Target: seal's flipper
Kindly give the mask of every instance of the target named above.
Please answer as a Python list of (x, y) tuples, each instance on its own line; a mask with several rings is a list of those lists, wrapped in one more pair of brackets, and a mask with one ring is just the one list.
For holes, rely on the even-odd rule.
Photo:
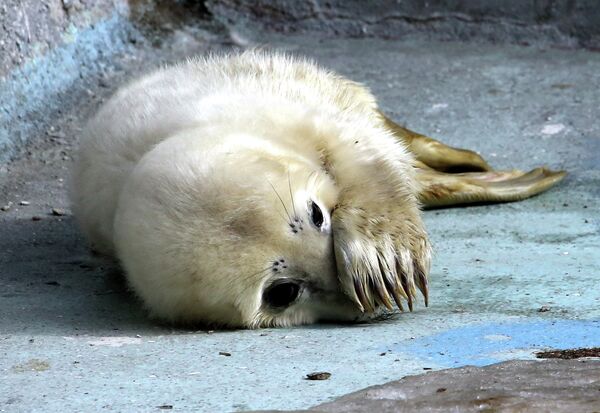
[(386, 117), (383, 113), (379, 112), (385, 125), (396, 137), (404, 142), (417, 159), (433, 169), (443, 172), (472, 172), (491, 171), (492, 169), (488, 164), (481, 156), (474, 152), (469, 150), (450, 147), (436, 140), (412, 131), (397, 124), (393, 121)]
[(419, 198), (425, 208), (431, 208), (465, 204), (505, 202), (518, 201), (538, 194), (548, 189), (563, 179), (566, 174), (566, 171), (552, 171), (543, 167), (534, 169), (528, 172), (523, 172), (518, 170), (508, 171), (498, 171), (459, 173), (454, 174), (439, 172), (427, 167), (417, 166), (417, 178), (422, 186)]
[(404, 142), (416, 158), (417, 177), (422, 187), (419, 197), (424, 207), (439, 207), (466, 204), (516, 201), (524, 199), (545, 191), (561, 180), (567, 173), (563, 171), (552, 171), (545, 168), (537, 168), (526, 173), (518, 170), (508, 171), (494, 171), (481, 156), (472, 151), (450, 147), (438, 141), (400, 126), (379, 112), (385, 126), (399, 139)]

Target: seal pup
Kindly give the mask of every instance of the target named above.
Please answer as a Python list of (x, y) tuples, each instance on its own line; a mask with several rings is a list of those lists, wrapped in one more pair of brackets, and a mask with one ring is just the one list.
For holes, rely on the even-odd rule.
[(528, 173), (493, 171), (477, 153), (449, 147), (397, 125), (380, 111), (373, 95), (365, 87), (305, 60), (276, 53), (252, 51), (230, 56), (197, 58), (154, 72), (120, 89), (99, 111), (84, 130), (73, 175), (72, 201), (74, 213), (94, 250), (118, 258), (129, 283), (153, 316), (172, 322), (197, 323), (226, 327), (287, 326), (325, 320), (349, 321), (367, 318), (406, 304), (412, 310), (417, 288), (428, 301), (427, 277), (432, 253), (421, 217), (420, 206), (439, 206), (484, 201), (489, 202), (517, 200), (541, 192), (560, 180), (565, 173), (538, 168)]

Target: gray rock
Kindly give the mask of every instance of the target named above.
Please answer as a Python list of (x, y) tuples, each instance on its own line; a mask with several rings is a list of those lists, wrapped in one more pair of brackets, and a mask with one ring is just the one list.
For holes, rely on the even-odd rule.
[(507, 412), (542, 411), (555, 412), (596, 411), (600, 410), (600, 361), (576, 361), (552, 360), (543, 362), (535, 361), (510, 361), (483, 367), (465, 367), (434, 372), (409, 377), (347, 395), (331, 403), (327, 403), (316, 407), (317, 411), (336, 413), (369, 412), (443, 412), (456, 411), (465, 412), (498, 411)]
[(551, 412), (555, 413), (592, 412), (600, 411), (600, 361), (582, 360), (552, 360), (550, 361), (510, 361), (483, 367), (465, 367), (445, 370), (407, 377), (381, 385), (371, 387), (342, 397), (332, 402), (319, 405), (304, 412), (343, 413), (376, 412), (380, 413), (425, 412), (531, 412)]

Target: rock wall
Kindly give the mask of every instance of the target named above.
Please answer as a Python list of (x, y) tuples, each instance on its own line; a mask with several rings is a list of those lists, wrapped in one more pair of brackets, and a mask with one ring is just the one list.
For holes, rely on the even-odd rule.
[(283, 32), (298, 31), (316, 31), (332, 35), (357, 36), (371, 36), (397, 38), (420, 33), (430, 38), (445, 40), (481, 40), (524, 44), (541, 43), (564, 47), (600, 48), (600, 4), (595, 0), (442, 0), (434, 1), (412, 0), (319, 0), (305, 1), (283, 0), (207, 0), (207, 7), (226, 24), (244, 28), (257, 25), (265, 29)]

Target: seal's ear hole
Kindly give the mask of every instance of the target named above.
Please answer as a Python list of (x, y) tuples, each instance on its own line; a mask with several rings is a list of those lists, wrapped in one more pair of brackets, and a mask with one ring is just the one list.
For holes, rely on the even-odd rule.
[(301, 288), (299, 284), (292, 280), (278, 280), (268, 287), (263, 294), (263, 301), (273, 308), (281, 308), (289, 306), (291, 304), (299, 297)]
[(322, 211), (318, 205), (315, 202), (311, 201), (310, 204), (310, 213), (311, 219), (313, 223), (316, 227), (320, 229), (322, 226), (324, 222), (324, 217)]

